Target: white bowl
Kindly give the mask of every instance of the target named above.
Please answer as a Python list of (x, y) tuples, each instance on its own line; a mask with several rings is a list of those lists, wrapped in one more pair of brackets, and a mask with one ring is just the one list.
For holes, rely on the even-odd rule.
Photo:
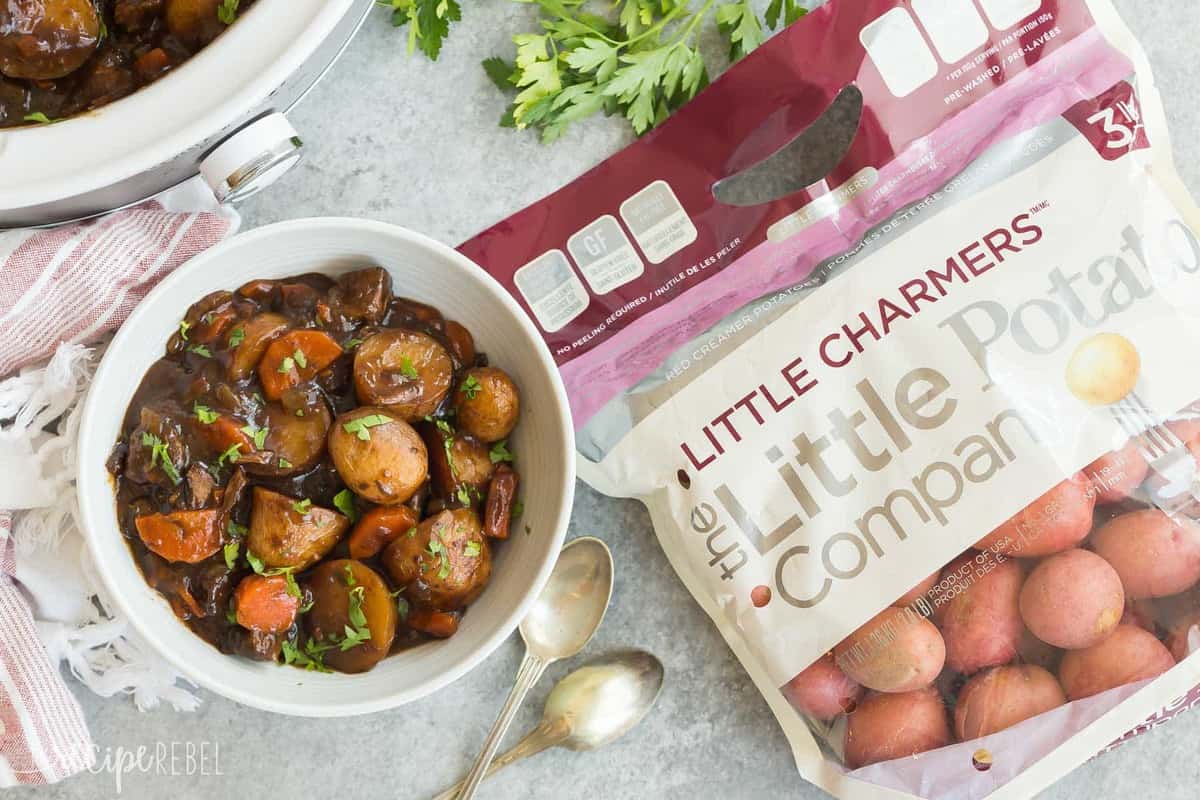
[[(384, 710), (418, 699), (456, 680), (490, 654), (514, 630), (542, 589), (563, 543), (573, 498), (575, 475), (572, 428), (564, 388), (549, 351), (523, 311), (496, 281), (463, 255), (427, 237), (380, 222), (325, 218), (285, 222), (244, 233), (190, 260), (148, 294), (117, 334), (99, 367), (85, 405), (80, 431), (77, 478), (83, 527), (97, 567), (112, 600), (146, 640), (190, 680), (237, 702), (274, 712), (307, 716), (343, 716)], [(190, 305), (214, 289), (233, 289), (249, 279), (284, 277), (309, 272), (337, 274), (376, 263), (391, 271), (396, 293), (434, 305), (469, 328), (482, 351), (513, 376), (522, 391), (522, 420), (511, 440), (522, 479), (524, 514), (509, 540), (498, 547), (490, 584), (466, 615), (456, 636), (389, 656), (367, 674), (321, 674), (222, 654), (179, 621), (163, 598), (146, 584), (117, 525), (113, 485), (104, 465), (118, 437), (123, 414), (145, 370), (163, 354), (166, 341)]]

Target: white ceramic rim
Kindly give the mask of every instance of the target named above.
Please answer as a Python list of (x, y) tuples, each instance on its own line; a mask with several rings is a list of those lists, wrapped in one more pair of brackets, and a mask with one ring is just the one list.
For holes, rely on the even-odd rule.
[[(242, 119), (309, 59), (357, 0), (261, 0), (239, 21), (182, 66), (160, 80), (107, 106), (48, 126), (30, 126), (0, 131), (0, 209), (21, 209), (70, 198), (113, 185), (172, 160)], [(280, 15), (304, 25), (277, 25)], [(110, 158), (92, 148), (119, 151)], [(50, 175), (37, 174), (41, 165), (53, 168)], [(218, 104), (210, 99), (216, 94), (223, 98)]]
[[(80, 420), (76, 478), (83, 533), (108, 596), (154, 650), (191, 681), (222, 696), (249, 707), (292, 716), (317, 717), (347, 717), (392, 709), (424, 697), (456, 681), (488, 657), (511, 635), (541, 593), (563, 547), (573, 504), (576, 473), (574, 452), (567, 453), (558, 493), (563, 499), (553, 530), (547, 557), (529, 583), (527, 591), (515, 610), (476, 648), (450, 668), (419, 684), (398, 687), (396, 691), (375, 699), (333, 707), (272, 702), (216, 680), (196, 670), (163, 645), (130, 604), (108, 570), (104, 552), (93, 545), (93, 535), (121, 537), (116, 520), (111, 481), (104, 465), (113, 444), (86, 435), (99, 415), (125, 412), (100, 407), (99, 392), (89, 392)], [(116, 334), (92, 379), (99, 386), (113, 373), (128, 380), (118, 359), (125, 341), (138, 335), (139, 324), (149, 307), (172, 293), (174, 285), (188, 275), (221, 261), (227, 251), (248, 240), (277, 237), (296, 229), (349, 228), (392, 236), (477, 273), (481, 282), (539, 345), (536, 349), (541, 368), (550, 374), (556, 403), (557, 422), (566, 433), (566, 442), (573, 442), (573, 427), (565, 388), (553, 358), (531, 320), (502, 286), (473, 261), (445, 244), (411, 230), (379, 221), (334, 217), (319, 217), (280, 222), (242, 233), (194, 257), (171, 274), (146, 295)], [(180, 315), (198, 298), (183, 298)]]

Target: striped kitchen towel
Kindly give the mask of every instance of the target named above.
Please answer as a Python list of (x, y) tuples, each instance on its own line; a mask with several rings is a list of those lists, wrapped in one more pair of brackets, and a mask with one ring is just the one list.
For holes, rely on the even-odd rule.
[(194, 181), (154, 200), (90, 221), (51, 229), (0, 231), (0, 786), (53, 783), (90, 767), (96, 756), (80, 707), (65, 686), (60, 670), (64, 662), (81, 683), (101, 695), (130, 694), (141, 709), (164, 701), (184, 710), (197, 702), (187, 689), (178, 685), (176, 673), (138, 638), (109, 607), (94, 576), (78, 525), (74, 484), (76, 417), (96, 358), (88, 347), (118, 327), (156, 282), (190, 258), (236, 231), (240, 221), (235, 212), (217, 207), (208, 190)]

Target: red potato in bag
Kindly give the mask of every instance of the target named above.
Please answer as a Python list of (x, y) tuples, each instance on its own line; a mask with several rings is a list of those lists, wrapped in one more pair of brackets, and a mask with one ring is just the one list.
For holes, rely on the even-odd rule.
[(977, 558), (971, 559), (984, 574), (978, 576), (968, 588), (950, 601), (941, 620), (941, 627), (946, 647), (946, 665), (960, 673), (971, 674), (983, 668), (1007, 663), (1017, 655), (1025, 628), (1020, 612), (1019, 599), (1024, 576), (1021, 566), (1014, 558), (997, 561), (996, 555), (984, 553), (982, 565)]
[(838, 668), (832, 653), (823, 656), (792, 679), (783, 688), (783, 693), (795, 708), (817, 720), (828, 721), (853, 709), (863, 692), (863, 688)]
[(1027, 578), (1021, 590), (1019, 602), (1022, 617), (1031, 632), (1045, 643), (1070, 650), (1089, 647), (1102, 641), (1117, 627), (1125, 612), (1125, 595), (1118, 575), (1106, 561), (1090, 551), (1073, 549), (1047, 559), (1039, 564)]
[(1045, 669), (1032, 665), (998, 666), (974, 677), (959, 691), (954, 711), (955, 734), (959, 740), (964, 741), (995, 733), (1065, 704), (1066, 698), (1056, 678)]
[(936, 689), (926, 688), (900, 693), (873, 693), (867, 696), (848, 717), (844, 745), (847, 766), (853, 769), (875, 763), (914, 755), (950, 744), (952, 740), (946, 709)]
[(1174, 520), (1158, 509), (1146, 509), (1123, 514), (1104, 525), (1091, 536), (1092, 549), (1114, 567), (1121, 580), (1128, 599), (1164, 597), (1181, 593), (1200, 582), (1200, 526), (1180, 516)]
[(1012, 517), (975, 545), (978, 550), (990, 550), (1008, 555), (1029, 558), (1050, 555), (1078, 545), (1090, 532), (1095, 498), (1089, 478), (1082, 471), (1063, 481)]
[(929, 686), (940, 672), (945, 661), (946, 651), (942, 636), (932, 623), (907, 609), (889, 607), (862, 626), (834, 649), (835, 663), (848, 677), (865, 687), (882, 692), (906, 692)]
[(1096, 645), (1083, 649), (1070, 651), (1065, 654), (1059, 668), (1059, 680), (1069, 699), (1078, 700), (1121, 686), (1152, 678), (1172, 668), (1176, 663), (1170, 652), (1156, 637), (1141, 628), (1130, 625), (1121, 625)]
[[(528, 312), (558, 367), (571, 405), (580, 478), (605, 495), (642, 500), (671, 564), (726, 639), (778, 717), (802, 776), (841, 800), (1032, 797), (1127, 733), (1134, 722), (1170, 716), (1200, 698), (1200, 658), (1169, 667), (1170, 647), (1181, 653), (1200, 605), (1184, 543), (1158, 529), (1115, 540), (1124, 516), (1150, 505), (1159, 476), (1147, 463), (1144, 417), (1162, 418), (1200, 397), (1200, 374), (1179, 361), (1200, 338), (1200, 214), (1175, 172), (1160, 99), (1140, 48), (1108, 0), (935, 2), (827, 0), (763, 44), (648, 135), (556, 192), (461, 245)], [(805, 131), (819, 132), (834, 167), (792, 182)], [(1200, 414), (1188, 409), (1170, 423), (1200, 463)], [(460, 373), (453, 382), (454, 406), (476, 389)], [(1103, 688), (1155, 674), (1137, 693)], [(849, 713), (841, 709), (856, 687), (862, 692)]]

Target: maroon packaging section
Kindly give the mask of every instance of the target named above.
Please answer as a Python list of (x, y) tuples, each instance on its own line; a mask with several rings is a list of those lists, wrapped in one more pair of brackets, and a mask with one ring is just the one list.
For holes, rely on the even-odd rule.
[[(894, 96), (860, 40), (864, 27), (895, 8), (911, 12), (910, 0), (833, 0), (792, 25), (728, 72), (662, 126), (565, 187), (462, 244), (459, 249), (490, 272), (537, 318), (513, 277), (521, 267), (553, 251), (568, 253), (567, 240), (607, 216), (620, 220), (622, 203), (657, 180), (666, 180), (696, 229), (695, 241), (657, 264), (630, 236), (646, 267), (641, 276), (602, 294), (586, 291), (585, 308), (559, 329), (544, 334), (560, 366), (578, 358), (626, 326), (737, 261), (728, 256), (764, 242), (769, 225), (844, 183), (866, 167), (881, 168), (906, 148), (1008, 80), (1060, 48), (1094, 24), (1083, 2), (1045, 0), (1030, 17), (1002, 31), (988, 24), (988, 41), (955, 63), (937, 62), (937, 75), (903, 97)], [(858, 132), (845, 156), (824, 181), (768, 204), (743, 208), (717, 202), (712, 185), (766, 159), (813, 124), (848, 85), (862, 92), (863, 109)], [(927, 32), (920, 30), (931, 53), (938, 52)], [(1036, 23), (1053, 20), (1050, 30)]]

